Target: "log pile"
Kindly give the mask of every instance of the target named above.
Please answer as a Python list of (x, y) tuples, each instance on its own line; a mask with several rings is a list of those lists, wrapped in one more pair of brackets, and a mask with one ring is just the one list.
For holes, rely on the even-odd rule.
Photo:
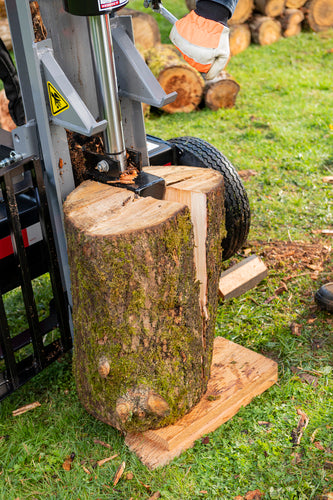
[[(230, 47), (231, 57), (244, 50), (249, 46), (251, 42), (260, 45), (268, 45), (280, 39), (282, 37), (289, 37), (297, 35), (303, 30), (311, 30), (317, 32), (326, 30), (333, 27), (333, 0), (239, 0), (234, 13), (232, 17), (229, 21), (230, 33)], [(195, 8), (195, 1), (185, 0), (187, 6), (189, 10)]]

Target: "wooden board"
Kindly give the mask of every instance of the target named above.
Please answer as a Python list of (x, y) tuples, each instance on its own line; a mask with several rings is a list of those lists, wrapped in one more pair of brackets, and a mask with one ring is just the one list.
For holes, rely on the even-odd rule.
[(251, 255), (239, 263), (222, 273), (219, 282), (219, 292), (222, 299), (226, 300), (237, 297), (258, 285), (261, 281), (267, 277), (268, 272), (267, 268), (261, 259), (255, 255)]
[(135, 453), (145, 466), (151, 469), (165, 465), (184, 451), (193, 446), (195, 441), (204, 435), (213, 431), (235, 415), (242, 406), (246, 406), (256, 396), (261, 394), (275, 383), (278, 377), (278, 370), (277, 363), (261, 355), (221, 337), (216, 337), (214, 344), (213, 360), (210, 379), (208, 385), (207, 391), (198, 404), (186, 415), (173, 425), (158, 430), (127, 434), (125, 442), (131, 451)]

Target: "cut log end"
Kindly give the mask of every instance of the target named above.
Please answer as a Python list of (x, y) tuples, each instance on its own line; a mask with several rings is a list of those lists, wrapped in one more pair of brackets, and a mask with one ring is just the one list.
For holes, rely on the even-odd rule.
[(230, 108), (234, 107), (238, 93), (240, 89), (239, 85), (229, 74), (225, 72), (221, 72), (219, 76), (211, 82), (207, 82), (206, 85), (204, 95), (205, 103), (208, 108), (212, 110), (217, 110), (221, 108)]
[(250, 17), (252, 13), (254, 6), (254, 1), (252, 0), (239, 0), (237, 4), (236, 8), (230, 20), (229, 19), (229, 24), (230, 26), (236, 24), (241, 24), (248, 20)]
[(305, 24), (311, 29), (316, 32), (327, 30), (333, 26), (333, 7), (332, 0), (310, 0), (304, 5), (305, 19)]
[(266, 16), (259, 16), (254, 16), (250, 24), (251, 33), (253, 42), (262, 45), (269, 45), (279, 40), (281, 36), (281, 24), (276, 20)]
[(201, 101), (203, 92), (204, 82), (199, 73), (193, 71), (192, 69), (180, 64), (179, 66), (167, 68), (159, 74), (158, 81), (167, 94), (174, 92), (177, 92), (177, 98), (172, 103), (168, 104), (162, 108), (164, 111), (171, 114), (179, 112), (189, 113), (197, 109)]
[(251, 41), (251, 32), (249, 26), (246, 24), (239, 24), (230, 26), (230, 32), (229, 39), (231, 57), (243, 51), (250, 45)]

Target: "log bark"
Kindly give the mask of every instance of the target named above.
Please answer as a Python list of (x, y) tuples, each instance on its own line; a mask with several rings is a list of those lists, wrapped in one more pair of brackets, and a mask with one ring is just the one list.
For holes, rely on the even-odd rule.
[(2, 18), (7, 17), (6, 7), (5, 4), (5, 0), (0, 0), (0, 17)]
[(147, 64), (158, 81), (167, 94), (175, 91), (178, 95), (175, 101), (167, 105), (162, 108), (165, 112), (173, 114), (173, 113), (182, 112), (188, 113), (196, 109), (199, 105), (202, 99), (204, 88), (204, 80), (201, 74), (187, 63), (176, 49), (168, 45), (164, 46), (160, 46), (146, 51), (145, 56)]
[(206, 82), (205, 87), (204, 93), (204, 97), (205, 105), (210, 109), (215, 111), (221, 108), (230, 108), (234, 107), (236, 100), (240, 87), (238, 83), (226, 72), (222, 71), (214, 80)]
[(139, 51), (143, 51), (156, 46), (161, 43), (161, 37), (159, 27), (157, 22), (154, 17), (146, 13), (142, 12), (132, 9), (124, 8), (119, 11), (117, 15), (122, 16), (130, 15), (132, 18), (133, 32), (134, 36), (135, 44)]
[(251, 32), (249, 26), (246, 24), (236, 24), (231, 26), (230, 27), (229, 41), (230, 47), (230, 51), (231, 57), (245, 50), (250, 45), (251, 41)]
[(239, 0), (237, 4), (236, 8), (231, 18), (228, 22), (230, 26), (236, 24), (241, 24), (248, 20), (250, 17), (253, 11), (254, 7), (254, 1), (252, 0)]
[[(204, 282), (203, 271), (197, 271), (196, 266), (203, 263), (203, 256), (195, 259), (194, 226), (189, 208), (183, 202), (142, 198), (137, 199), (132, 192), (89, 181), (84, 182), (70, 194), (64, 205), (65, 221), (72, 285), (74, 333), (74, 371), (78, 395), (83, 405), (92, 415), (124, 432), (157, 428), (174, 422), (196, 404), (206, 389), (209, 377), (213, 343), (221, 260), (220, 249), (223, 230), (221, 207), (223, 207), (223, 179), (221, 175), (213, 181), (202, 182), (194, 196), (196, 200), (202, 195), (200, 209), (201, 227), (206, 213), (206, 246), (210, 265), (208, 278)], [(193, 174), (186, 172), (187, 179), (197, 185), (202, 169), (192, 168)], [(198, 275), (204, 284), (199, 286)]]
[(268, 45), (273, 43), (279, 40), (281, 36), (281, 27), (280, 23), (276, 20), (266, 16), (257, 15), (252, 17), (250, 25), (252, 41), (257, 44), (262, 45)]
[(305, 16), (304, 23), (306, 27), (316, 32), (323, 31), (333, 27), (333, 0), (311, 0), (304, 4), (303, 11)]
[(284, 10), (285, 6), (285, 0), (254, 0), (255, 4), (255, 9), (259, 12), (265, 16), (272, 17), (274, 17), (281, 16)]
[(302, 11), (298, 9), (286, 9), (282, 17), (276, 19), (281, 23), (282, 35), (285, 37), (289, 37), (297, 35), (301, 32), (302, 24), (301, 24), (304, 18), (304, 15)]
[(196, 7), (196, 0), (185, 0), (186, 5), (189, 11), (194, 10)]

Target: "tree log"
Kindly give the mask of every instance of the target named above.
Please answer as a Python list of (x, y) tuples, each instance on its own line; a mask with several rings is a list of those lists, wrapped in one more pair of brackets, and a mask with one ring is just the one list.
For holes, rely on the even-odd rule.
[(186, 4), (187, 7), (189, 11), (194, 10), (196, 7), (196, 0), (185, 0)]
[(249, 26), (246, 24), (236, 24), (231, 26), (230, 27), (229, 41), (230, 47), (230, 51), (231, 57), (245, 50), (250, 45), (251, 41), (251, 32)]
[(301, 24), (304, 18), (304, 15), (302, 11), (298, 9), (286, 9), (282, 17), (276, 19), (281, 23), (282, 35), (285, 37), (289, 37), (297, 35), (301, 32)]
[(5, 130), (10, 132), (17, 127), (16, 126), (10, 115), (8, 106), (9, 102), (6, 96), (5, 91), (3, 88), (0, 92), (0, 127)]
[(259, 12), (265, 16), (272, 17), (274, 17), (281, 16), (284, 10), (285, 6), (285, 0), (254, 0), (255, 4), (255, 9)]
[(204, 80), (201, 74), (187, 63), (181, 56), (177, 49), (168, 45), (163, 45), (149, 50), (145, 52), (145, 57), (147, 64), (158, 81), (167, 94), (176, 91), (178, 95), (175, 101), (167, 105), (162, 108), (165, 112), (173, 114), (173, 113), (182, 112), (188, 113), (196, 109), (201, 102), (204, 88)]
[[(78, 394), (83, 405), (92, 415), (124, 432), (157, 428), (173, 422), (190, 410), (199, 400), (206, 389), (209, 377), (213, 343), (221, 260), (220, 249), (223, 232), (223, 182), (222, 175), (206, 178), (208, 169), (191, 168), (192, 173), (187, 170), (184, 181), (195, 202), (192, 215), (184, 202), (138, 198), (130, 191), (89, 181), (84, 182), (70, 194), (64, 205), (65, 221), (72, 284), (74, 335), (74, 372)], [(205, 240), (196, 251), (194, 240), (195, 219)], [(203, 269), (197, 270), (209, 258), (209, 274), (205, 282)], [(199, 284), (198, 275), (203, 284)]]
[(154, 17), (146, 13), (142, 12), (132, 9), (124, 8), (119, 11), (117, 15), (122, 16), (126, 16), (130, 15), (132, 18), (133, 32), (134, 36), (135, 44), (139, 51), (143, 51), (153, 47), (155, 47), (161, 43), (161, 37), (159, 27), (157, 22)]
[(2, 18), (7, 17), (6, 7), (5, 2), (5, 0), (0, 0), (0, 17)]
[(304, 23), (306, 27), (316, 32), (323, 31), (333, 27), (333, 0), (311, 0), (306, 3), (302, 9), (305, 15)]
[(239, 0), (237, 4), (236, 8), (231, 18), (228, 22), (230, 26), (236, 24), (241, 24), (248, 20), (250, 17), (252, 13), (254, 6), (254, 1), (252, 0)]
[(276, 20), (265, 16), (257, 15), (254, 16), (249, 24), (251, 31), (252, 41), (260, 45), (268, 45), (273, 43), (280, 39), (281, 35), (281, 27), (280, 23)]
[(306, 2), (306, 0), (286, 0), (285, 7), (288, 9), (300, 9)]
[(210, 109), (215, 111), (221, 108), (232, 108), (235, 104), (236, 100), (240, 87), (238, 83), (226, 72), (222, 71), (214, 80), (206, 82), (205, 87), (204, 93), (204, 97), (205, 105)]
[(6, 17), (2, 17), (1, 19), (0, 17), (0, 37), (8, 50), (12, 50), (13, 47), (12, 42), (11, 33), (10, 31), (8, 19)]

